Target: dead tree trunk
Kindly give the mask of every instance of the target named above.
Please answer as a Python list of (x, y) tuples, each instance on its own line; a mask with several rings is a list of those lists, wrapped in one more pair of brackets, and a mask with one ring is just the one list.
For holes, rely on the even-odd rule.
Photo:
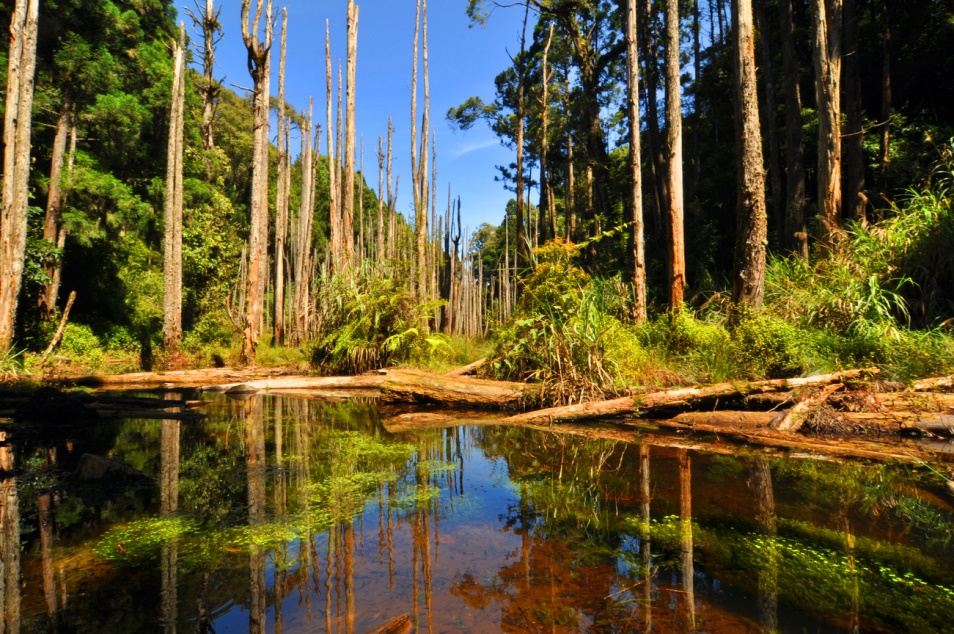
[(733, 290), (733, 302), (759, 308), (763, 301), (767, 228), (765, 198), (765, 184), (758, 105), (752, 6), (752, 0), (734, 0), (735, 12), (735, 60), (734, 69), (738, 164), (738, 201)]
[(248, 68), (253, 81), (253, 157), (248, 266), (246, 281), (246, 306), (243, 327), (242, 362), (249, 365), (254, 364), (263, 314), (264, 290), (267, 275), (268, 171), (268, 133), (270, 101), (269, 90), (269, 63), (272, 38), (272, 1), (268, 0), (265, 10), (265, 40), (261, 43), (258, 32), (263, 10), (263, 0), (258, 0), (253, 22), (249, 21), (251, 0), (242, 0), (241, 12), (243, 40), (248, 52)]
[(636, 37), (636, 0), (627, 0), (627, 28), (626, 33), (627, 55), (627, 111), (629, 122), (630, 155), (629, 159), (631, 200), (630, 201), (629, 220), (631, 224), (629, 232), (629, 256), (632, 266), (632, 279), (634, 295), (633, 318), (638, 322), (643, 322), (647, 319), (646, 273), (641, 166), (639, 99), (638, 74), (638, 53)]
[(685, 278), (683, 159), (682, 110), (680, 72), (680, 26), (678, 0), (666, 0), (666, 119), (668, 134), (668, 186), (669, 192), (667, 222), (669, 277), (670, 296), (669, 305), (672, 310), (677, 310), (682, 306)]
[(385, 237), (384, 218), (384, 165), (385, 157), (383, 147), (383, 139), (380, 135), (378, 141), (377, 155), (379, 171), (378, 196), (376, 239), (376, 243), (375, 260), (379, 262), (385, 259), (384, 244)]
[(333, 93), (332, 64), (330, 38), (330, 23), (326, 19), (326, 104), (327, 126), (327, 149), (329, 176), (329, 213), (331, 261), (335, 272), (339, 272), (342, 248), (341, 243), (342, 239), (341, 234), (339, 203), (336, 165), (334, 160), (336, 147), (333, 132)]
[(17, 302), (23, 272), (26, 241), (31, 128), (36, 58), (38, 0), (17, 0), (14, 7), (10, 30), (11, 37), (8, 55), (7, 88), (4, 122), (4, 156), (2, 209), (0, 213), (0, 356), (6, 355), (11, 345), (14, 332)]
[(205, 0), (205, 10), (197, 14), (187, 7), (183, 9), (190, 16), (197, 30), (201, 30), (203, 38), (202, 56), (203, 62), (203, 79), (199, 86), (203, 101), (202, 116), (200, 127), (204, 150), (209, 151), (215, 148), (214, 133), (215, 112), (221, 88), (214, 76), (214, 68), (215, 60), (214, 49), (222, 30), (219, 20), (221, 7), (217, 12), (214, 8), (214, 0)]
[(557, 237), (557, 223), (555, 208), (552, 204), (548, 173), (548, 152), (549, 138), (548, 134), (549, 118), (549, 83), (552, 77), (552, 73), (548, 66), (548, 58), (554, 34), (554, 25), (551, 23), (547, 42), (543, 52), (541, 69), (542, 95), (540, 100), (541, 112), (540, 178), (540, 201), (538, 213), (548, 213), (550, 240)]
[(296, 323), (294, 337), (295, 342), (299, 344), (306, 339), (309, 320), (311, 276), (312, 262), (311, 258), (312, 248), (312, 230), (315, 199), (315, 178), (314, 153), (312, 144), (313, 122), (313, 105), (309, 99), (309, 109), (302, 132), (302, 140), (303, 144), (301, 161), (302, 169), (302, 193), (298, 227), (298, 244), (296, 265), (295, 304)]
[(349, 268), (355, 263), (355, 245), (353, 225), (354, 221), (355, 155), (355, 134), (356, 78), (358, 15), (358, 9), (353, 0), (349, 0), (347, 19), (347, 83), (344, 162), (344, 180), (342, 192), (343, 203), (342, 210), (342, 257), (344, 266)]
[[(43, 238), (54, 247), (58, 245), (58, 238), (61, 228), (61, 215), (64, 204), (63, 171), (66, 155), (66, 149), (72, 121), (72, 104), (67, 94), (61, 104), (53, 147), (47, 203), (44, 224)], [(45, 285), (39, 299), (39, 308), (47, 319), (55, 313), (58, 288), (53, 282), (57, 270), (61, 265), (61, 254), (54, 263), (44, 270), (51, 281)]]
[(274, 320), (273, 329), (273, 345), (282, 345), (284, 341), (285, 303), (285, 245), (288, 222), (289, 204), (286, 183), (290, 178), (288, 167), (289, 148), (286, 141), (288, 125), (285, 98), (285, 78), (287, 31), (287, 8), (282, 9), (282, 30), (280, 48), (278, 105), (278, 149), (276, 195), (275, 244)]
[[(418, 0), (414, 33), (415, 38), (413, 47), (414, 59), (412, 73), (412, 97), (411, 101), (412, 135), (412, 185), (415, 213), (416, 254), (415, 261), (416, 274), (415, 279), (415, 291), (419, 299), (424, 299), (426, 291), (427, 269), (427, 226), (428, 204), (426, 196), (427, 184), (427, 169), (429, 148), (427, 142), (429, 126), (429, 83), (427, 63), (427, 9), (426, 0)], [(417, 89), (419, 41), (423, 38), (424, 69), (423, 67), (425, 100), (419, 157), (417, 143)]]
[(517, 65), (518, 81), (516, 111), (516, 122), (517, 126), (516, 137), (516, 221), (517, 225), (516, 230), (516, 266), (518, 271), (522, 271), (529, 263), (529, 251), (525, 231), (525, 220), (524, 149), (525, 115), (526, 65), (526, 28), (529, 16), (530, 2), (527, 0), (521, 36), (521, 44), (520, 55)]
[(841, 116), (840, 93), (842, 50), (841, 44), (842, 0), (814, 0), (812, 13), (814, 25), (814, 61), (817, 108), (819, 121), (818, 142), (818, 201), (819, 239), (823, 252), (833, 250), (838, 243), (841, 229), (842, 184), (841, 163)]
[(806, 191), (800, 91), (799, 86), (799, 69), (794, 41), (794, 31), (792, 15), (792, 0), (780, 0), (779, 4), (785, 97), (787, 167), (785, 229), (782, 248), (807, 260), (809, 254), (808, 247), (805, 206), (806, 202)]
[(164, 207), (163, 336), (163, 344), (168, 366), (175, 367), (178, 363), (182, 338), (182, 250), (184, 130), (185, 64), (185, 25), (180, 23), (178, 42), (174, 45), (174, 59), (168, 143), (166, 186)]

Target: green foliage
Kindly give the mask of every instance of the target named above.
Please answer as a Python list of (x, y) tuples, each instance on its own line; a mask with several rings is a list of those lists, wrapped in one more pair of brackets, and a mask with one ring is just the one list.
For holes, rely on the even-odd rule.
[(489, 369), (498, 378), (541, 383), (540, 396), (545, 403), (562, 404), (592, 399), (615, 393), (623, 386), (642, 356), (638, 343), (632, 333), (607, 312), (601, 285), (592, 284), (589, 277), (573, 261), (578, 248), (561, 239), (534, 250), (535, 267), (522, 281), (523, 293), (516, 313), (509, 323), (495, 333), (497, 346)]
[(443, 303), (438, 301), (418, 302), (409, 289), (406, 280), (386, 275), (368, 264), (356, 271), (334, 276), (324, 281), (319, 290), (318, 305), (324, 307), (319, 337), (313, 347), (312, 362), (325, 372), (356, 374), (388, 365), (441, 354), (453, 354), (445, 336), (429, 332), (428, 321)]

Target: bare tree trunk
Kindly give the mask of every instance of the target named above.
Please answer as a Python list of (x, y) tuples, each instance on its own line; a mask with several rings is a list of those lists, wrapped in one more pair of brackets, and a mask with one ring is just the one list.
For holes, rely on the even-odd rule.
[(626, 33), (627, 55), (627, 110), (629, 125), (630, 156), (629, 160), (631, 197), (629, 215), (630, 228), (628, 245), (632, 268), (632, 279), (634, 294), (633, 318), (638, 322), (644, 322), (647, 318), (646, 275), (645, 249), (641, 171), (640, 127), (638, 73), (638, 54), (636, 38), (636, 17), (637, 9), (636, 0), (627, 0), (627, 26)]
[(818, 201), (819, 239), (823, 253), (832, 251), (839, 241), (841, 230), (842, 185), (841, 162), (841, 118), (840, 89), (842, 54), (841, 39), (842, 11), (842, 0), (814, 0), (812, 13), (814, 25), (814, 58), (817, 108), (819, 121), (818, 152)]
[[(427, 265), (426, 260), (427, 220), (428, 208), (426, 196), (427, 164), (428, 147), (427, 142), (429, 123), (429, 84), (427, 64), (427, 9), (426, 0), (418, 0), (414, 33), (415, 37), (413, 49), (414, 57), (412, 76), (411, 122), (412, 126), (412, 185), (415, 213), (416, 254), (415, 261), (416, 274), (415, 279), (416, 284), (415, 291), (419, 299), (423, 299), (425, 294)], [(423, 25), (424, 82), (425, 103), (421, 135), (420, 158), (418, 158), (417, 135), (417, 98), (418, 54)]]
[(203, 37), (202, 57), (203, 61), (203, 80), (199, 87), (203, 101), (202, 118), (200, 124), (200, 131), (203, 142), (203, 148), (207, 151), (214, 149), (214, 127), (216, 107), (221, 88), (214, 76), (215, 55), (214, 50), (222, 29), (219, 20), (220, 8), (217, 12), (214, 8), (214, 0), (205, 0), (205, 10), (197, 14), (188, 7), (184, 7), (185, 12), (189, 15), (197, 29), (201, 29)]
[(680, 25), (678, 9), (678, 0), (666, 0), (666, 114), (668, 134), (668, 176), (669, 194), (667, 219), (668, 223), (668, 253), (670, 297), (669, 305), (672, 310), (677, 310), (683, 305), (683, 294), (686, 281), (685, 273), (684, 214), (682, 115), (680, 72)]
[(253, 81), (253, 161), (248, 265), (243, 336), (242, 363), (250, 365), (254, 363), (263, 313), (264, 289), (267, 275), (268, 191), (268, 132), (270, 103), (269, 84), (270, 51), (272, 40), (272, 1), (268, 0), (265, 10), (265, 41), (260, 43), (258, 31), (263, 9), (263, 0), (257, 0), (254, 22), (249, 22), (250, 0), (242, 0), (242, 28), (243, 40), (248, 52), (248, 68)]
[(883, 55), (882, 70), (881, 134), (880, 143), (880, 172), (883, 179), (886, 174), (890, 160), (890, 142), (891, 128), (890, 121), (892, 102), (891, 69), (890, 46), (891, 40), (890, 17), (888, 1), (884, 1), (882, 7), (883, 32), (882, 39), (882, 51)]
[(301, 158), (302, 172), (302, 184), (301, 205), (299, 213), (297, 258), (296, 262), (295, 307), (296, 320), (295, 324), (294, 341), (300, 345), (306, 338), (308, 329), (310, 305), (312, 234), (315, 199), (315, 168), (314, 161), (315, 153), (312, 146), (313, 116), (313, 104), (309, 99), (309, 109), (302, 132), (303, 145)]
[[(43, 238), (53, 246), (57, 246), (61, 225), (61, 215), (65, 200), (63, 184), (63, 166), (65, 162), (67, 142), (71, 128), (72, 116), (72, 103), (68, 96), (65, 96), (61, 105), (53, 147), (47, 203), (44, 224)], [(55, 270), (61, 267), (62, 253), (55, 262), (44, 270), (51, 281), (45, 285), (39, 299), (39, 307), (47, 319), (55, 313), (58, 290), (58, 286), (54, 286)]]
[(765, 176), (763, 163), (758, 105), (756, 70), (754, 47), (754, 27), (751, 0), (732, 0), (735, 7), (735, 68), (734, 72), (738, 158), (738, 203), (733, 290), (733, 302), (759, 308), (763, 299), (766, 256), (765, 246), (767, 231), (765, 196)]
[(285, 245), (288, 222), (289, 204), (285, 180), (289, 180), (288, 160), (289, 150), (286, 139), (288, 127), (285, 98), (285, 78), (287, 35), (287, 8), (282, 9), (282, 29), (280, 49), (278, 106), (278, 148), (276, 198), (275, 243), (274, 319), (273, 330), (273, 345), (280, 345), (284, 344), (285, 298)]
[(376, 245), (375, 260), (379, 262), (385, 258), (385, 249), (384, 207), (384, 165), (385, 157), (383, 147), (383, 139), (380, 135), (378, 141), (377, 155), (379, 171), (378, 196)]
[(430, 116), (429, 64), (428, 49), (428, 21), (427, 0), (423, 0), (422, 5), (421, 25), (424, 103), (422, 117), (419, 176), (421, 215), (424, 225), (419, 229), (418, 238), (418, 291), (421, 298), (427, 298), (427, 248), (429, 194), (428, 179)]
[(860, 222), (865, 221), (865, 200), (864, 196), (865, 176), (863, 140), (864, 140), (861, 98), (862, 89), (859, 38), (859, 17), (857, 7), (857, 0), (844, 0), (844, 27), (845, 41), (843, 93), (845, 117), (845, 129), (843, 145), (844, 175), (843, 191), (844, 211), (847, 217)]
[[(697, 197), (701, 171), (700, 120), (699, 98), (694, 98), (693, 111), (695, 122), (692, 128), (692, 171), (690, 189), (690, 198)], [(694, 85), (699, 88), (701, 80), (701, 66), (702, 62), (701, 53), (700, 28), (700, 0), (692, 0), (692, 29), (693, 41)]]
[(576, 240), (577, 228), (577, 217), (575, 199), (575, 186), (573, 142), (572, 132), (568, 132), (567, 137), (567, 169), (566, 202), (566, 212), (567, 218), (566, 225), (567, 240), (572, 243)]
[(8, 55), (7, 88), (4, 122), (4, 155), (2, 209), (0, 213), (0, 357), (9, 351), (14, 333), (17, 303), (22, 277), (26, 245), (28, 189), (30, 165), (30, 144), (36, 58), (38, 0), (16, 0), (10, 28), (11, 37)]
[(355, 141), (356, 137), (355, 124), (357, 47), (358, 9), (353, 0), (348, 0), (347, 37), (347, 81), (344, 170), (342, 228), (343, 263), (345, 267), (350, 267), (354, 264), (355, 256), (354, 233), (353, 225), (354, 221), (355, 155)]
[(783, 239), (783, 248), (808, 260), (808, 247), (805, 204), (806, 196), (804, 154), (802, 128), (801, 101), (799, 85), (799, 71), (794, 41), (794, 31), (792, 15), (792, 0), (779, 0), (779, 8), (785, 93), (787, 172), (785, 228)]
[(551, 202), (552, 195), (550, 189), (548, 174), (548, 153), (549, 137), (548, 133), (549, 117), (549, 83), (553, 75), (548, 66), (548, 58), (554, 34), (554, 25), (551, 22), (547, 42), (543, 53), (541, 70), (542, 96), (540, 100), (541, 110), (541, 124), (540, 169), (540, 201), (538, 213), (548, 213), (550, 240), (557, 237), (557, 221), (554, 207)]
[(763, 1), (755, 3), (755, 15), (760, 63), (762, 73), (765, 109), (765, 118), (768, 140), (768, 150), (769, 180), (772, 204), (773, 242), (781, 245), (784, 238), (784, 202), (782, 186), (782, 174), (780, 162), (780, 147), (778, 135), (777, 110), (774, 76), (772, 66), (772, 57), (767, 18)]
[(655, 26), (656, 10), (651, 0), (645, 0), (643, 18), (645, 24), (644, 35), (641, 39), (643, 43), (643, 58), (645, 66), (644, 80), (647, 100), (647, 117), (648, 139), (650, 147), (651, 167), (656, 203), (654, 210), (656, 227), (662, 228), (662, 208), (668, 205), (669, 193), (667, 180), (663, 178), (664, 160), (660, 134), (657, 93), (659, 86), (657, 59), (657, 36)]
[(334, 272), (339, 272), (341, 258), (342, 244), (338, 191), (336, 163), (334, 158), (336, 148), (333, 132), (333, 89), (331, 48), (330, 39), (330, 23), (326, 19), (326, 83), (327, 149), (329, 176), (329, 203), (330, 247)]
[(518, 80), (516, 114), (517, 121), (516, 142), (516, 219), (516, 266), (518, 271), (522, 271), (529, 263), (529, 250), (525, 233), (524, 166), (525, 99), (526, 81), (526, 30), (531, 2), (527, 0), (521, 36), (521, 45), (519, 61), (517, 65)]
[(184, 24), (180, 24), (178, 41), (174, 48), (174, 63), (169, 124), (166, 187), (164, 207), (163, 336), (163, 342), (167, 366), (171, 369), (179, 365), (179, 357), (182, 339), (182, 244), (183, 196), (182, 189), (184, 144), (185, 50), (186, 40)]
[(387, 151), (386, 162), (387, 199), (388, 215), (388, 250), (387, 254), (389, 259), (393, 259), (396, 251), (396, 211), (395, 206), (396, 192), (394, 192), (392, 167), (393, 161), (393, 121), (389, 115), (388, 124)]

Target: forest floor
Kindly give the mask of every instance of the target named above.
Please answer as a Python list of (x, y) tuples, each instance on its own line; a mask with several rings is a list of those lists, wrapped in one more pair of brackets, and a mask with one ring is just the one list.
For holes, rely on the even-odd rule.
[[(856, 370), (796, 379), (721, 383), (649, 392), (642, 390), (610, 400), (539, 409), (535, 404), (538, 388), (532, 384), (485, 380), (469, 376), (479, 363), (443, 374), (408, 368), (383, 370), (357, 376), (321, 377), (303, 374), (300, 366), (203, 369), (86, 376), (49, 375), (42, 385), (63, 389), (78, 386), (112, 394), (118, 391), (211, 391), (237, 394), (266, 393), (337, 402), (358, 396), (379, 398), (384, 427), (395, 434), (420, 428), (462, 425), (519, 425), (559, 433), (702, 449), (720, 453), (737, 453), (747, 446), (767, 451), (833, 458), (933, 464), (950, 479), (954, 464), (954, 376), (927, 379), (908, 384), (879, 381), (876, 369)], [(118, 405), (89, 405), (112, 415), (149, 411), (148, 417), (161, 417), (163, 412), (186, 412), (188, 401), (141, 403), (124, 401)], [(16, 381), (0, 392), (0, 416), (15, 416), (39, 384)]]

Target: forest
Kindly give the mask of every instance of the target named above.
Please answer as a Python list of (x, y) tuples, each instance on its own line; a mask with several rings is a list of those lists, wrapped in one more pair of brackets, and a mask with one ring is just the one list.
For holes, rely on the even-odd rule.
[[(9, 378), (240, 365), (290, 365), (319, 374), (355, 374), (397, 364), (444, 369), (486, 358), (480, 373), (492, 378), (540, 383), (543, 400), (554, 406), (621, 394), (629, 386), (663, 387), (742, 379), (777, 379), (872, 365), (890, 379), (905, 380), (954, 372), (954, 226), (950, 204), (954, 173), (954, 48), (954, 2), (869, 0), (469, 0), (460, 7), (476, 30), (489, 21), (508, 21), (522, 34), (509, 66), (498, 71), (495, 94), (474, 95), (445, 113), (430, 112), (427, 0), (407, 3), (415, 41), (393, 43), (414, 62), (409, 94), (385, 96), (403, 113), (410, 97), (411, 118), (377, 132), (367, 161), (356, 145), (358, 6), (347, 0), (347, 25), (307, 26), (329, 40), (322, 70), (326, 103), (288, 103), (285, 94), (286, 39), (293, 12), (262, 0), (217, 4), (207, 0), (181, 12), (168, 0), (17, 0), (0, 6), (0, 21), (12, 25), (0, 47), (4, 117), (3, 207), (0, 228), (0, 373)], [(500, 185), (513, 194), (498, 223), (467, 230), (466, 203), (438, 192), (436, 129), (447, 124), (458, 130), (487, 125), (514, 158), (498, 168)], [(240, 36), (248, 53), (248, 90), (217, 80), (216, 45)], [(412, 213), (399, 211), (393, 135), (411, 136)], [(330, 37), (346, 31), (347, 59), (332, 61)], [(221, 12), (241, 12), (242, 33), (223, 32)]]

